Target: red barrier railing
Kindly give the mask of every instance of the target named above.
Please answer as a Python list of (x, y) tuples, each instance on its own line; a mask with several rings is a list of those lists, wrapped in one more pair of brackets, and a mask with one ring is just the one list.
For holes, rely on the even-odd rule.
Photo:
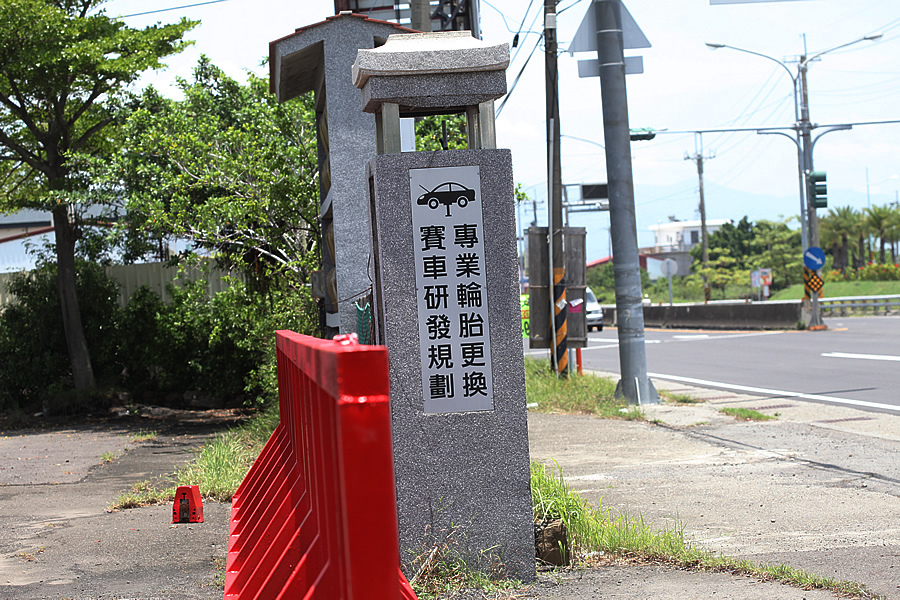
[(385, 347), (358, 345), (355, 340), (327, 341), (279, 330), (276, 334), (281, 421), (233, 497), (229, 546), (226, 564), (225, 600), (274, 599), (290, 598), (332, 600), (417, 599), (399, 568), (400, 564), (390, 424), (388, 359)]

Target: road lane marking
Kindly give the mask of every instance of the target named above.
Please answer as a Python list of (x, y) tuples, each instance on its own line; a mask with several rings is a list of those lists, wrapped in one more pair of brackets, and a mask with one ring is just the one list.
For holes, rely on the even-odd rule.
[(769, 396), (788, 397), (811, 400), (835, 404), (885, 410), (896, 413), (900, 413), (900, 406), (886, 404), (882, 403), (843, 398), (839, 398), (814, 394), (809, 394), (739, 385), (679, 376), (655, 373), (647, 373), (651, 377), (686, 383), (691, 383), (702, 386), (707, 386)]
[(863, 354), (832, 352), (830, 353), (822, 353), (821, 356), (825, 357), (872, 360), (887, 361), (896, 361), (900, 362), (900, 356), (883, 355)]

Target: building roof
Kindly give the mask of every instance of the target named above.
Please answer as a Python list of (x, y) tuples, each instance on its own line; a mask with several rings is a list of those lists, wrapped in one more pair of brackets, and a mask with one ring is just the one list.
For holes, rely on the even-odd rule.
[[(701, 220), (692, 220), (690, 221), (670, 221), (659, 223), (649, 226), (650, 231), (667, 230), (681, 230), (689, 228), (701, 227)], [(730, 219), (706, 219), (707, 227), (714, 226), (720, 226), (733, 221)]]

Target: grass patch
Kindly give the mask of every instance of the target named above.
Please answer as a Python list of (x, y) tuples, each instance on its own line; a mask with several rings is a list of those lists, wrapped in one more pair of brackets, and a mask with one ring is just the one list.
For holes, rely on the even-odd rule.
[(727, 407), (719, 409), (719, 412), (734, 417), (739, 420), (754, 421), (765, 421), (777, 419), (777, 416), (768, 415), (752, 409), (731, 407)]
[(146, 442), (154, 440), (157, 438), (158, 434), (155, 430), (144, 430), (142, 429), (132, 435), (131, 440), (133, 443)]
[(107, 451), (102, 454), (100, 458), (101, 464), (106, 464), (110, 463), (116, 459), (117, 455), (111, 451)]
[(505, 598), (518, 598), (519, 596), (503, 595), (503, 591), (521, 589), (522, 583), (516, 580), (499, 577), (499, 564), (493, 573), (486, 573), (473, 568), (460, 556), (459, 545), (452, 532), (446, 539), (433, 545), (430, 550), (424, 552), (414, 560), (412, 564), (417, 573), (409, 581), (419, 600), (436, 600), (442, 598), (453, 598), (472, 590), (478, 590), (491, 595), (494, 600)]
[(631, 558), (664, 562), (678, 567), (709, 571), (719, 571), (750, 576), (766, 581), (776, 581), (803, 589), (822, 589), (849, 596), (871, 598), (877, 597), (861, 584), (820, 576), (783, 564), (760, 564), (713, 554), (686, 541), (683, 534), (684, 526), (676, 522), (663, 529), (655, 529), (644, 522), (642, 517), (614, 516), (611, 511), (593, 507), (583, 498), (568, 487), (558, 466), (553, 467), (532, 463), (531, 474), (533, 507), (535, 520), (561, 519), (566, 525), (574, 560), (589, 566), (591, 556), (600, 553), (614, 557)]
[(154, 483), (149, 480), (144, 480), (139, 482), (134, 483), (130, 489), (119, 496), (110, 506), (110, 510), (120, 510), (169, 503), (174, 501), (175, 493), (175, 486), (165, 487), (160, 483)]
[(587, 414), (608, 418), (632, 420), (644, 420), (644, 413), (639, 407), (629, 406), (622, 400), (616, 399), (614, 395), (616, 385), (611, 379), (588, 374), (579, 376), (571, 373), (568, 378), (558, 378), (551, 370), (549, 360), (541, 360), (525, 357), (525, 368), (527, 399), (528, 404), (537, 404), (536, 410), (541, 412)]
[[(824, 298), (830, 298), (848, 296), (858, 296), (891, 295), (900, 294), (900, 281), (846, 281), (842, 282), (827, 282), (824, 287)], [(796, 284), (779, 291), (771, 296), (771, 300), (796, 300), (804, 297), (804, 284)]]
[(241, 482), (273, 432), (279, 421), (278, 405), (276, 404), (242, 425), (217, 435), (201, 449), (196, 460), (177, 470), (174, 477), (178, 485), (198, 485), (204, 496), (220, 502), (230, 501)]
[(277, 405), (262, 412), (242, 425), (216, 435), (200, 449), (195, 460), (180, 468), (169, 479), (157, 482), (144, 481), (134, 484), (131, 489), (118, 496), (109, 507), (112, 511), (173, 502), (176, 486), (199, 485), (203, 497), (222, 502), (230, 501), (238, 487), (277, 425), (280, 418)]
[(677, 404), (691, 404), (689, 405), (705, 403), (705, 401), (686, 394), (669, 392), (665, 390), (659, 390), (658, 392), (660, 396), (664, 397), (666, 401)]

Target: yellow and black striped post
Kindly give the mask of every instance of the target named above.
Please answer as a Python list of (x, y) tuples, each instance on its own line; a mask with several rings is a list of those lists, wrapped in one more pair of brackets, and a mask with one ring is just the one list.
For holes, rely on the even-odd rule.
[(819, 298), (823, 297), (824, 282), (816, 271), (810, 269), (804, 266), (804, 295), (806, 299), (811, 299), (815, 295)]
[(555, 355), (556, 373), (560, 376), (567, 376), (568, 372), (567, 329), (567, 308), (565, 274), (565, 268), (554, 268), (554, 284), (553, 291), (555, 322), (554, 328), (556, 336), (555, 343)]

